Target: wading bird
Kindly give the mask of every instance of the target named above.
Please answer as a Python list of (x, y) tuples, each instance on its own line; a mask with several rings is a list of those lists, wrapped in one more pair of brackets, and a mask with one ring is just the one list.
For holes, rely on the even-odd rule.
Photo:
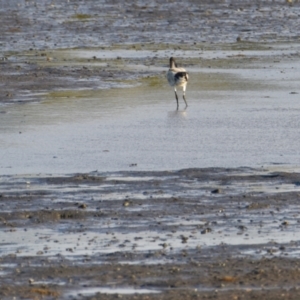
[(177, 111), (179, 107), (178, 97), (176, 87), (182, 87), (183, 91), (183, 98), (185, 102), (187, 108), (188, 105), (185, 97), (185, 93), (188, 80), (189, 77), (188, 74), (184, 68), (178, 68), (176, 63), (173, 57), (171, 57), (170, 60), (170, 68), (168, 72), (167, 73), (167, 78), (170, 85), (174, 87), (175, 95), (177, 103)]

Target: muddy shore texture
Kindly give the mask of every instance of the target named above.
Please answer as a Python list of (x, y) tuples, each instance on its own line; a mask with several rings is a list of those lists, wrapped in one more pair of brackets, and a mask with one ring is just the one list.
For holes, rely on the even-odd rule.
[[(261, 48), (252, 43), (290, 43), (299, 41), (299, 18), (300, 10), (298, 1), (291, 3), (283, 1), (211, 1), (186, 1), (182, 3), (177, 1), (168, 1), (162, 4), (157, 1), (132, 3), (132, 1), (101, 1), (101, 3), (93, 1), (71, 1), (51, 1), (43, 0), (38, 2), (2, 1), (0, 5), (0, 14), (2, 33), (0, 38), (1, 52), (0, 58), (1, 68), (0, 81), (2, 86), (0, 96), (0, 102), (41, 100), (39, 94), (55, 89), (101, 87), (101, 81), (105, 87), (115, 81), (153, 75), (149, 72), (137, 74), (136, 70), (127, 70), (120, 66), (121, 56), (113, 60), (100, 60), (95, 56), (74, 65), (74, 60), (56, 55), (53, 51), (59, 49), (75, 49), (97, 48), (105, 50), (122, 49), (146, 50), (179, 49), (187, 50), (228, 49)], [(160, 60), (154, 55), (142, 60), (144, 65), (168, 66), (165, 60)], [(125, 63), (141, 63), (138, 54), (136, 59), (127, 59)], [(212, 62), (201, 61), (201, 67), (212, 66)], [(93, 62), (106, 62), (105, 66), (93, 66)], [(77, 81), (84, 78), (86, 81)]]
[[(112, 175), (94, 173), (60, 177), (8, 177), (1, 183), (1, 228), (2, 234), (1, 279), (1, 299), (21, 298), (110, 299), (122, 298), (127, 299), (298, 299), (300, 292), (298, 285), (300, 266), (298, 258), (299, 243), (296, 239), (300, 220), (298, 211), (289, 209), (298, 205), (300, 191), (295, 191), (300, 181), (300, 173), (271, 172), (241, 168), (236, 170), (216, 169), (192, 169), (170, 172), (124, 172)], [(277, 236), (286, 237), (285, 242), (276, 243)], [(123, 294), (121, 289), (132, 291), (130, 295)]]
[[(0, 182), (0, 299), (235, 299), (300, 299), (299, 218), (300, 174), (290, 169), (242, 168), (232, 169), (214, 168), (153, 172), (98, 172), (59, 175), (31, 174), (2, 175)], [(137, 1), (20, 1), (0, 1), (1, 49), (0, 57), (1, 115), (6, 114), (11, 104), (19, 103), (20, 107), (29, 103), (43, 101), (48, 94), (66, 89), (110, 89), (147, 78), (163, 78), (161, 71), (145, 68), (150, 66), (167, 67), (166, 59), (155, 55), (156, 50), (194, 50), (202, 53), (206, 50), (259, 49), (274, 44), (278, 45), (299, 44), (300, 6), (297, 1), (169, 1)], [(96, 56), (82, 59), (60, 54), (65, 50), (91, 48), (107, 51), (116, 50), (134, 50), (138, 55), (130, 58), (100, 58)], [(224, 68), (224, 60), (185, 58), (181, 60), (188, 66), (216, 68)], [(146, 50), (153, 51), (153, 55), (141, 58), (137, 52)], [(239, 64), (249, 63), (248, 57), (238, 56)], [(142, 64), (146, 67), (140, 70), (123, 66)], [(235, 65), (236, 57), (227, 58), (231, 65)], [(298, 59), (298, 53), (284, 59)]]

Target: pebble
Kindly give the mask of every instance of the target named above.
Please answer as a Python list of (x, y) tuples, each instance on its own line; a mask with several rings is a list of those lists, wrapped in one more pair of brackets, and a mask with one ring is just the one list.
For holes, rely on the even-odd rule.
[(87, 205), (85, 204), (81, 204), (77, 207), (81, 209), (86, 209), (87, 207)]
[(185, 236), (181, 236), (182, 243), (187, 243), (188, 239), (189, 238)]
[(205, 229), (201, 231), (201, 234), (206, 234), (212, 231), (212, 229), (208, 227), (209, 228), (205, 228)]
[(123, 202), (123, 206), (126, 207), (128, 207), (130, 205), (130, 201), (126, 200)]

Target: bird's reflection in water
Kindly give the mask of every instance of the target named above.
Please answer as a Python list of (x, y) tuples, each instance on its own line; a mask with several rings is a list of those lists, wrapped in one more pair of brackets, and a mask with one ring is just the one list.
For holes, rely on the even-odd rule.
[(166, 125), (168, 132), (169, 130), (177, 132), (179, 132), (185, 128), (187, 127), (188, 118), (188, 114), (186, 110), (178, 110), (169, 112), (168, 113), (166, 120)]
[(176, 111), (172, 111), (168, 113), (168, 117), (171, 118), (182, 119), (186, 119), (188, 115), (186, 110), (174, 110)]

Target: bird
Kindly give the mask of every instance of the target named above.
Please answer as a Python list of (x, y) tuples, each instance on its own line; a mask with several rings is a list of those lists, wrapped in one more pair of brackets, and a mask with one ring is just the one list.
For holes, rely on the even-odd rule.
[(178, 87), (182, 87), (183, 91), (183, 100), (185, 101), (186, 107), (187, 109), (188, 105), (185, 97), (185, 93), (187, 84), (189, 78), (188, 74), (184, 68), (178, 68), (174, 58), (172, 56), (169, 61), (170, 65), (170, 67), (167, 73), (167, 78), (170, 85), (174, 87), (175, 95), (177, 103), (177, 111), (179, 108), (179, 104), (177, 92), (176, 88)]

